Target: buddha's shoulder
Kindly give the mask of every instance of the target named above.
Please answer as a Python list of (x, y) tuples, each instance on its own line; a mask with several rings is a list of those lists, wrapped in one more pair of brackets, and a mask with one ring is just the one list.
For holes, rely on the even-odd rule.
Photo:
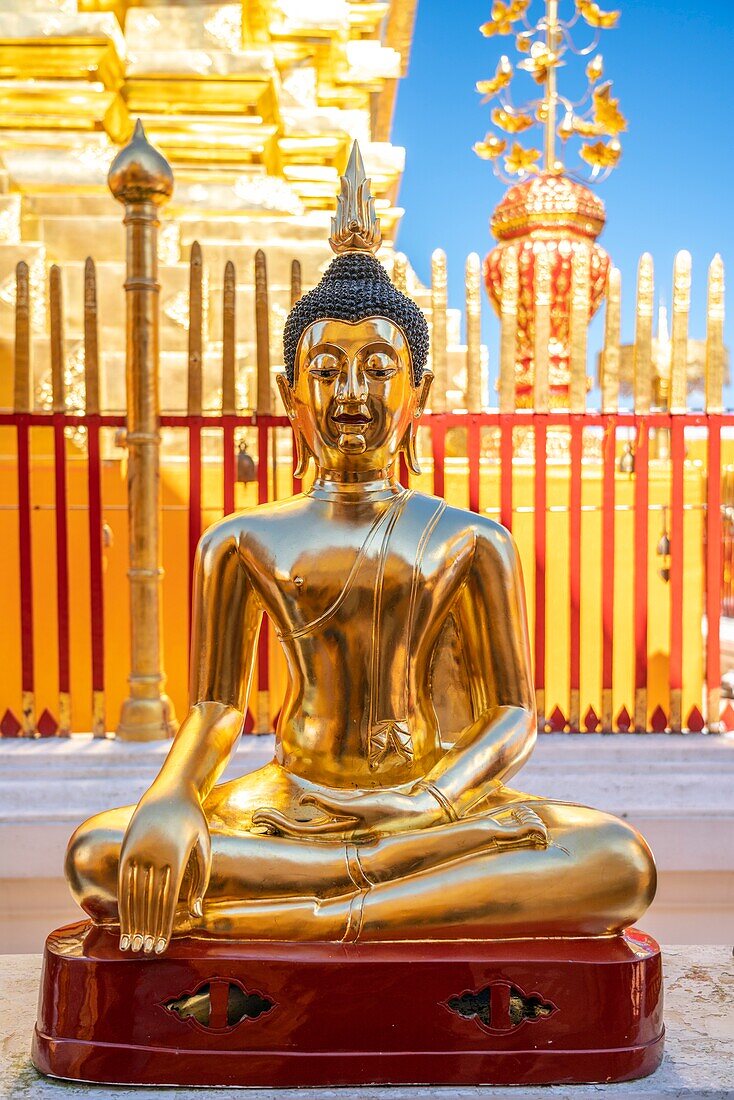
[(465, 509), (453, 506), (440, 498), (415, 492), (411, 502), (414, 508), (423, 510), (428, 515), (433, 515), (440, 509), (438, 520), (442, 535), (464, 536), (472, 536), (478, 544), (494, 548), (498, 551), (514, 554), (515, 548), (511, 533), (502, 525), (490, 517)]
[(265, 537), (272, 530), (275, 537), (285, 524), (290, 523), (304, 512), (304, 497), (302, 494), (279, 501), (270, 502), (229, 514), (208, 527), (201, 540), (211, 545), (225, 543), (232, 540), (236, 543), (249, 534)]

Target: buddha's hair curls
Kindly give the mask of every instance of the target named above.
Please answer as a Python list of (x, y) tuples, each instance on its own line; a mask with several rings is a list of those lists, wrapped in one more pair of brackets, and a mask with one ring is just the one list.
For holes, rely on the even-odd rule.
[(406, 338), (411, 353), (413, 384), (417, 385), (421, 380), (427, 361), (429, 349), (428, 325), (423, 314), (414, 301), (396, 289), (384, 268), (372, 254), (365, 252), (355, 252), (339, 255), (331, 262), (318, 285), (298, 300), (287, 317), (283, 335), (285, 368), (288, 381), (292, 386), (294, 379), (296, 354), (300, 338), (309, 325), (316, 321), (328, 319), (343, 320), (354, 323), (370, 317), (384, 317), (400, 327)]

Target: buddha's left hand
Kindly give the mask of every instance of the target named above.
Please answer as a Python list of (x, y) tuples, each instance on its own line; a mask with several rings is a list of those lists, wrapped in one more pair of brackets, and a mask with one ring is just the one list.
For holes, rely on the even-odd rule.
[(277, 809), (265, 808), (255, 811), (252, 824), (266, 827), (283, 836), (302, 837), (333, 834), (342, 835), (346, 833), (362, 838), (398, 831), (416, 830), (444, 823), (446, 819), (440, 807), (427, 791), (419, 790), (410, 793), (393, 789), (383, 789), (378, 791), (354, 792), (305, 793), (300, 800), (301, 805), (312, 806), (325, 816), (306, 821), (293, 820)]

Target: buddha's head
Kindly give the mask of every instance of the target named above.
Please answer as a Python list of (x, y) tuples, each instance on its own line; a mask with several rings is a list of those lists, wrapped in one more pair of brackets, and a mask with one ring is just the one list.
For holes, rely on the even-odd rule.
[(348, 475), (388, 470), (403, 449), (410, 468), (419, 473), (414, 444), (416, 425), (424, 409), (433, 375), (425, 369), (428, 355), (428, 328), (419, 306), (393, 286), (385, 270), (372, 253), (379, 245), (379, 228), (356, 142), (342, 186), (330, 243), (337, 254), (318, 285), (298, 301), (289, 314), (284, 331), (285, 373), (278, 378), (282, 397), (294, 429), (299, 452), (297, 476), (303, 473), (312, 455), (318, 468)]

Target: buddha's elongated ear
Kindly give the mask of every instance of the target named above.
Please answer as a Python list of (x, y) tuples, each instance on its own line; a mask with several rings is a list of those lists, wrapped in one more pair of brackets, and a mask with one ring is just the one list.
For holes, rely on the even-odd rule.
[(285, 408), (286, 413), (291, 422), (294, 438), (294, 444), (296, 451), (296, 462), (293, 474), (294, 478), (303, 478), (308, 468), (311, 452), (304, 439), (301, 431), (296, 421), (296, 415), (292, 391), (285, 372), (280, 372), (276, 376), (279, 392)]
[(421, 475), (421, 469), (417, 454), (416, 441), (418, 422), (424, 411), (428, 396), (434, 377), (431, 371), (425, 371), (419, 384), (416, 403), (411, 420), (402, 439), (400, 448), (403, 452), (408, 469), (415, 475)]
[(424, 370), (421, 380), (418, 386), (418, 395), (414, 414), (414, 418), (419, 418), (423, 414), (434, 378), (434, 374), (429, 370)]

